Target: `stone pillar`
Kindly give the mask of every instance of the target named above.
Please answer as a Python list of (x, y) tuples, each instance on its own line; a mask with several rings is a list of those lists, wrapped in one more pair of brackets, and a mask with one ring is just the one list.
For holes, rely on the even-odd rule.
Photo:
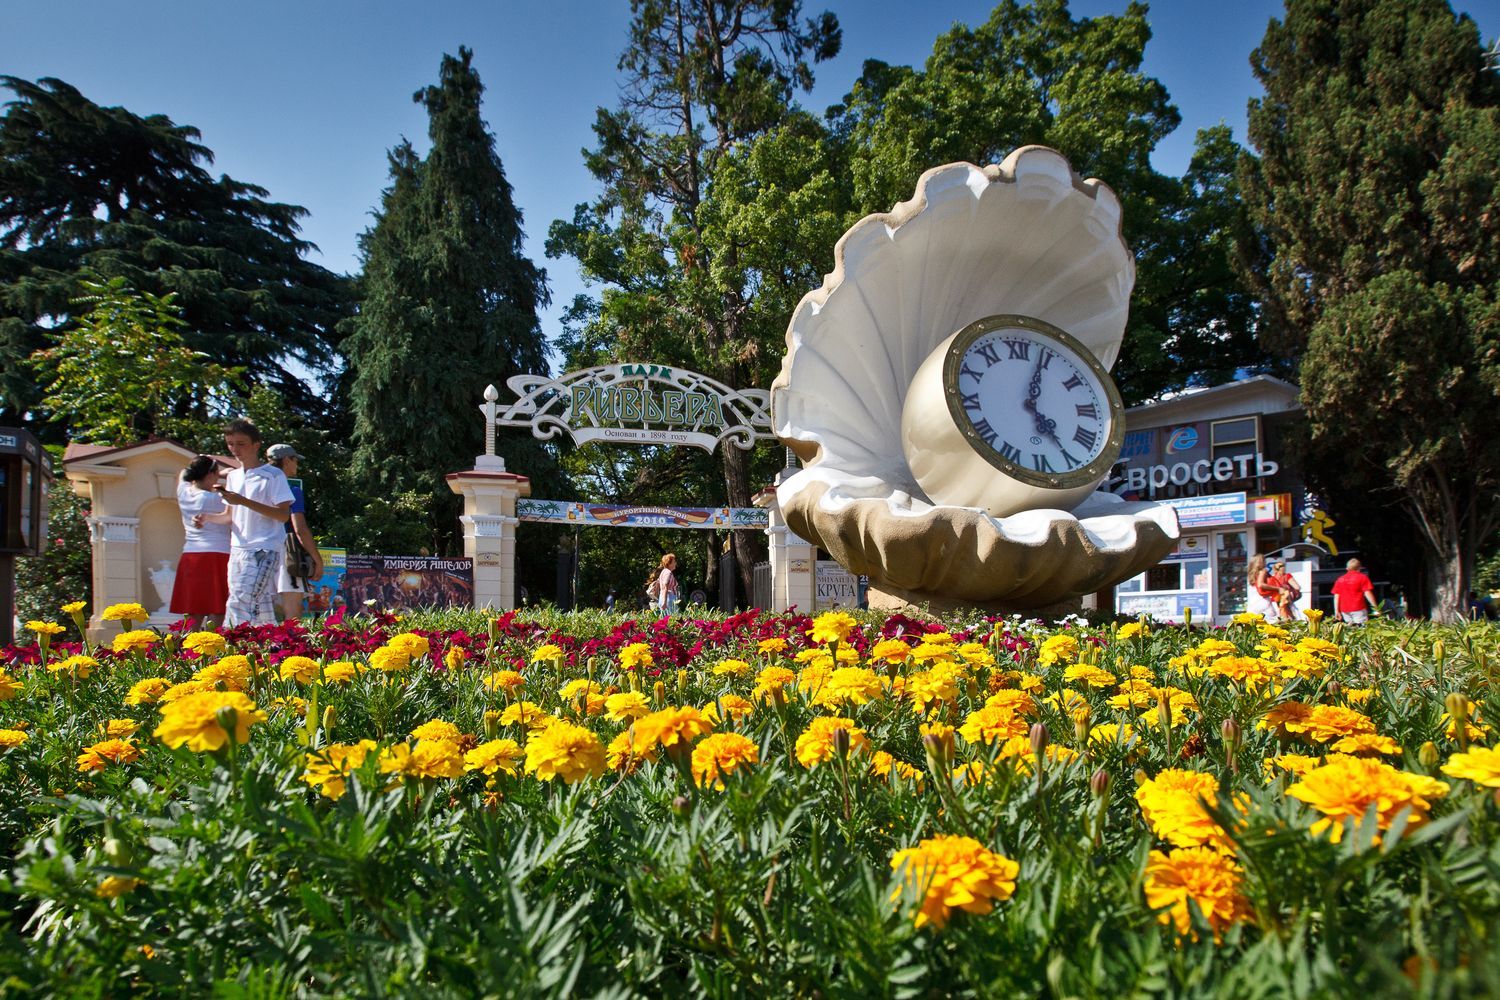
[(530, 483), (528, 477), (512, 473), (477, 469), (449, 474), (446, 479), (451, 490), (464, 498), (464, 512), (460, 519), (464, 535), (464, 555), (474, 561), (474, 607), (510, 610), (516, 608), (515, 558), (516, 500), (530, 495)]
[(781, 612), (794, 606), (804, 613), (814, 613), (816, 593), (815, 582), (817, 548), (791, 531), (781, 515), (775, 496), (775, 487), (771, 486), (756, 494), (752, 502), (768, 511), (768, 534), (772, 580), (772, 611)]
[(100, 616), (103, 609), (113, 604), (128, 603), (143, 603), (140, 587), (139, 540), (138, 534), (139, 518), (113, 515), (94, 515), (87, 519), (91, 534), (92, 552), (93, 613), (89, 621), (88, 632), (91, 641), (100, 642), (120, 629), (117, 623), (104, 621)]

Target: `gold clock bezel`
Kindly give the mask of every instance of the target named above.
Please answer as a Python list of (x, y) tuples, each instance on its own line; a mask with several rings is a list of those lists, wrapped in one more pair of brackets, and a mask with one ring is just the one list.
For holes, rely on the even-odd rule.
[[(1037, 318), (1018, 314), (1002, 314), (979, 319), (962, 328), (951, 341), (943, 365), (943, 386), (950, 416), (970, 446), (998, 471), (1026, 485), (1047, 489), (1074, 489), (1101, 480), (1119, 459), (1125, 430), (1122, 399), (1112, 379), (1092, 351), (1066, 331)], [(1094, 373), (1105, 392), (1111, 423), (1110, 433), (1098, 455), (1087, 464), (1068, 472), (1044, 473), (1015, 463), (1007, 459), (979, 435), (963, 406), (957, 380), (964, 356), (979, 338), (1001, 329), (1019, 329), (1051, 339), (1071, 356), (1075, 364), (1081, 361)]]

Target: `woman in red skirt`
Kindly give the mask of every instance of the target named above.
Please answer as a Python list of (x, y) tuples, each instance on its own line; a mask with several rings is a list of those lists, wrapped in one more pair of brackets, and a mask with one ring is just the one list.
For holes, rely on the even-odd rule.
[(228, 593), (228, 564), (230, 544), (230, 516), (223, 498), (213, 489), (222, 481), (218, 463), (210, 456), (198, 456), (184, 471), (176, 493), (186, 534), (183, 551), (179, 561), (169, 608), (172, 613), (183, 615), (190, 627), (216, 629), (223, 619)]

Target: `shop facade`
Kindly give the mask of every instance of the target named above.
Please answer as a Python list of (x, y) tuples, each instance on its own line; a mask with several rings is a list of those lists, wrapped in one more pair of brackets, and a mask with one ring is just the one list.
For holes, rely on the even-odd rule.
[(1298, 387), (1272, 376), (1257, 376), (1220, 386), (1192, 391), (1126, 411), (1127, 431), (1119, 463), (1113, 469), (1106, 488), (1128, 499), (1152, 500), (1176, 507), (1182, 531), (1176, 550), (1156, 566), (1098, 596), (1101, 604), (1110, 598), (1117, 613), (1167, 620), (1223, 624), (1248, 608), (1247, 571), (1250, 558), (1258, 553), (1283, 558), (1302, 592), (1299, 608), (1309, 607), (1314, 596), (1313, 573), (1320, 566), (1316, 548), (1302, 544), (1298, 516), (1306, 501), (1303, 480), (1287, 460), (1286, 437), (1302, 418)]

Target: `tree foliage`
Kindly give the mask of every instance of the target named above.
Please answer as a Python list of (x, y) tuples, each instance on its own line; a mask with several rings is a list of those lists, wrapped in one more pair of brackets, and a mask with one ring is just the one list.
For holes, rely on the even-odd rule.
[(1258, 285), (1269, 333), (1286, 349), (1302, 351), (1303, 400), (1309, 424), (1308, 468), (1315, 485), (1334, 498), (1350, 492), (1382, 492), (1407, 515), (1426, 554), (1435, 613), (1460, 616), (1475, 557), (1500, 516), (1500, 438), (1493, 429), (1500, 394), (1500, 180), (1500, 79), (1486, 68), (1477, 28), (1440, 0), (1291, 0), (1284, 20), (1274, 21), (1251, 60), (1266, 96), (1251, 103), (1250, 138), (1258, 154), (1243, 158), (1240, 173), (1248, 208), (1263, 241), (1249, 248), (1246, 272)]
[(217, 419), (225, 414), (235, 391), (243, 387), (241, 371), (220, 365), (186, 346), (182, 338), (183, 320), (173, 292), (162, 296), (130, 289), (123, 276), (101, 281), (81, 278), (83, 293), (74, 304), (87, 309), (74, 324), (53, 334), (55, 345), (36, 352), (28, 361), (46, 384), (38, 406), (51, 422), (64, 424), (70, 439), (122, 447), (153, 435), (170, 438), (198, 448), (213, 440)]
[[(551, 228), (547, 253), (576, 257), (586, 278), (606, 286), (598, 302), (574, 303), (568, 345), (582, 354), (684, 365), (737, 388), (768, 384), (780, 356), (775, 344), (803, 284), (788, 277), (805, 273), (808, 250), (793, 243), (801, 226), (780, 227), (758, 209), (795, 204), (808, 185), (828, 186), (828, 174), (808, 167), (819, 159), (823, 140), (814, 121), (791, 110), (791, 96), (812, 86), (812, 64), (837, 54), (842, 34), (832, 13), (803, 19), (800, 0), (632, 0), (631, 37), (619, 64), (624, 79), (619, 107), (599, 110), (594, 127), (597, 143), (585, 161), (602, 186), (600, 196)], [(722, 448), (720, 483), (702, 484), (730, 505), (745, 506), (769, 469), (753, 472), (751, 456), (734, 448)], [(749, 593), (751, 568), (764, 546), (753, 532), (735, 532), (734, 543), (743, 592)], [(808, 223), (822, 236), (828, 211), (816, 197)], [(785, 288), (783, 296), (760, 298), (763, 290)], [(831, 258), (832, 240), (820, 252)]]
[[(445, 536), (452, 531), (452, 501), (443, 476), (471, 465), (478, 448), (481, 425), (476, 412), (485, 386), (520, 372), (546, 372), (547, 352), (536, 310), (548, 301), (544, 273), (522, 254), (522, 217), (479, 109), (483, 88), (467, 47), (457, 57), (444, 56), (437, 83), (413, 95), (428, 113), (431, 149), (424, 159), (405, 141), (389, 153), (391, 184), (383, 194), (375, 225), (363, 235), (359, 314), (348, 322), (347, 355), (357, 474), (377, 490), (421, 492), (438, 500), (432, 516)], [(528, 438), (513, 437), (504, 450), (516, 471), (546, 475), (546, 457)]]
[(11, 422), (37, 402), (37, 389), (23, 360), (48, 344), (49, 331), (75, 323), (72, 304), (87, 273), (124, 280), (130, 287), (162, 297), (174, 292), (184, 320), (183, 343), (225, 367), (243, 368), (250, 382), (276, 387), (298, 409), (317, 410), (324, 404), (286, 363), (317, 373), (330, 367), (334, 356), (334, 325), (346, 309), (345, 280), (302, 257), (313, 245), (297, 237), (303, 208), (267, 200), (266, 189), (208, 172), (213, 156), (196, 129), (159, 114), (142, 117), (120, 107), (101, 107), (61, 80), (0, 77), (15, 96), (0, 119), (0, 418)]

